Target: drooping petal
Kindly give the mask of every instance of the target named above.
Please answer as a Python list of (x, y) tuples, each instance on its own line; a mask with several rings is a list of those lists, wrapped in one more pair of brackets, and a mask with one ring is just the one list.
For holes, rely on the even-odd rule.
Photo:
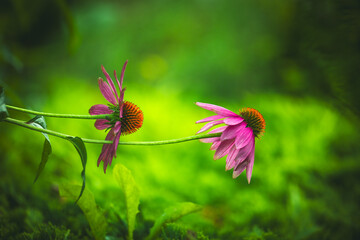
[[(104, 144), (102, 148), (102, 151), (99, 157), (98, 162), (98, 166), (99, 166), (101, 161), (105, 162), (104, 163), (103, 165), (104, 171), (105, 174), (106, 172), (107, 166), (114, 156), (114, 149), (113, 144)], [(113, 141), (115, 137), (114, 131), (112, 128), (108, 133), (105, 139), (106, 140)]]
[(215, 137), (211, 138), (203, 138), (199, 140), (200, 142), (207, 143), (212, 143), (216, 141), (219, 141), (220, 139), (220, 137)]
[(236, 164), (235, 159), (239, 151), (239, 149), (236, 149), (234, 145), (233, 145), (229, 152), (229, 153), (226, 160), (226, 171), (231, 169), (236, 166), (234, 165)]
[(113, 146), (114, 144), (114, 155), (116, 158), (116, 152), (118, 147), (119, 141), (121, 134), (121, 129), (116, 135), (114, 141)]
[(254, 147), (253, 142), (254, 141), (250, 141), (247, 145), (240, 149), (235, 159), (235, 163), (236, 167), (242, 163), (243, 161), (247, 160), (247, 159)]
[(220, 145), (218, 146), (214, 155), (214, 160), (221, 158), (227, 154), (229, 154), (228, 153), (230, 149), (234, 144), (234, 140), (232, 139), (228, 140), (221, 141)]
[(217, 133), (222, 132), (228, 127), (226, 126), (222, 126), (217, 128), (216, 128), (208, 132), (209, 134), (212, 133)]
[(98, 105), (93, 105), (89, 110), (89, 114), (92, 115), (109, 114), (113, 113), (113, 110), (110, 110), (108, 106), (106, 105), (100, 104), (96, 104)]
[(221, 141), (217, 141), (213, 142), (213, 143), (210, 148), (210, 150), (216, 150), (219, 146), (221, 143)]
[(233, 178), (237, 178), (245, 169), (248, 163), (247, 161), (243, 161), (240, 165), (237, 166), (233, 172)]
[(196, 102), (196, 105), (210, 111), (212, 111), (219, 115), (221, 115), (227, 117), (235, 117), (240, 116), (235, 113), (225, 108), (215, 105), (206, 103)]
[(223, 122), (223, 120), (218, 120), (220, 121), (213, 121), (206, 124), (196, 133), (201, 133), (207, 130), (216, 125), (222, 124)]
[[(200, 139), (201, 142), (208, 143), (216, 141), (219, 141), (220, 139), (220, 137), (215, 137), (213, 138), (206, 138)], [(226, 129), (227, 126), (223, 126), (218, 128), (217, 128), (210, 131), (209, 130), (209, 134), (212, 133), (217, 133), (225, 131), (223, 130)]]
[(116, 99), (110, 87), (107, 83), (104, 82), (102, 78), (99, 78), (98, 81), (100, 90), (105, 99), (107, 99), (110, 103), (114, 105), (114, 106), (118, 104), (117, 103), (118, 99)]
[(113, 82), (111, 78), (105, 69), (103, 65), (101, 65), (101, 68), (103, 72), (106, 77), (108, 83), (111, 88), (112, 91), (115, 96), (118, 96), (117, 91)]
[(211, 116), (197, 121), (196, 123), (200, 123), (207, 122), (220, 119), (225, 117), (220, 115), (214, 115), (216, 116)]
[(245, 120), (242, 117), (238, 116), (234, 117), (229, 117), (225, 119), (224, 118), (224, 123), (228, 125), (235, 125), (239, 124)]
[(115, 157), (116, 157), (116, 151), (118, 146), (119, 140), (121, 133), (121, 122), (119, 121), (117, 122), (116, 122), (113, 128), (114, 132), (115, 135), (113, 144)]
[(110, 123), (108, 120), (104, 119), (98, 119), (96, 120), (94, 125), (96, 129), (101, 130), (103, 130), (108, 128), (112, 125), (108, 124)]
[[(106, 163), (111, 150), (111, 144), (104, 144), (102, 148), (102, 151), (98, 159), (97, 165), (99, 168), (99, 166), (102, 160), (103, 161), (105, 165), (105, 161)], [(104, 168), (104, 173), (106, 170), (106, 168)]]
[(114, 135), (118, 134), (120, 132), (121, 128), (121, 122), (119, 121), (117, 121), (114, 126), (113, 128), (114, 132)]
[(226, 128), (223, 132), (221, 136), (221, 140), (231, 139), (233, 138), (235, 139), (239, 133), (246, 125), (244, 124), (240, 124), (238, 125), (231, 125), (226, 127)]
[(253, 145), (254, 145), (251, 152), (250, 153), (248, 157), (249, 158), (249, 162), (246, 168), (246, 174), (249, 185), (250, 184), (252, 172), (253, 167), (254, 163), (254, 159), (255, 147), (255, 142), (254, 140)]
[(253, 132), (251, 128), (248, 128), (246, 127), (241, 130), (240, 131), (236, 137), (235, 144), (236, 148), (241, 148), (248, 144), (252, 137), (253, 139), (254, 137)]

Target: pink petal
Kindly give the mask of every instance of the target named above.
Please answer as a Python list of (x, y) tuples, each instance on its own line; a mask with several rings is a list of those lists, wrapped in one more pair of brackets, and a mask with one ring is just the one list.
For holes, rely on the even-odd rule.
[(207, 130), (216, 125), (224, 123), (223, 122), (223, 120), (218, 120), (220, 121), (213, 121), (206, 124), (197, 132), (198, 133), (196, 134), (201, 133)]
[(113, 111), (109, 109), (110, 108), (106, 105), (100, 104), (96, 104), (98, 105), (93, 105), (89, 110), (89, 114), (92, 115), (109, 114), (113, 113)]
[(230, 149), (234, 144), (234, 140), (230, 139), (232, 140), (227, 140), (221, 141), (221, 143), (216, 150), (215, 154), (214, 155), (214, 160), (221, 158), (227, 154), (229, 154), (228, 153)]
[(211, 116), (197, 121), (196, 123), (200, 123), (207, 122), (220, 119), (225, 117), (220, 115), (214, 115), (216, 116)]
[(240, 116), (225, 108), (215, 105), (206, 103), (196, 102), (196, 105), (210, 111), (212, 111), (219, 115), (221, 115), (227, 117), (235, 117)]
[(113, 128), (114, 132), (115, 135), (119, 133), (121, 129), (121, 122), (119, 121), (117, 121), (114, 126)]
[(96, 120), (94, 125), (96, 129), (101, 130), (103, 130), (108, 128), (112, 125), (108, 124), (110, 123), (108, 120), (104, 119), (98, 119)]
[(251, 139), (254, 138), (253, 132), (251, 128), (245, 127), (244, 129), (239, 132), (236, 138), (235, 143), (236, 148), (240, 149), (241, 148), (248, 144)]
[[(220, 137), (215, 137), (213, 138), (206, 138), (200, 139), (201, 142), (208, 143), (216, 141), (219, 141), (220, 139)], [(218, 133), (223, 131), (227, 126), (223, 126), (218, 128), (217, 128), (210, 131), (209, 130), (209, 134), (212, 133)]]
[[(97, 166), (98, 165), (99, 166), (102, 160), (104, 162), (103, 166), (104, 170), (104, 173), (106, 173), (107, 166), (114, 156), (114, 149), (113, 144), (104, 144), (102, 148), (102, 151), (99, 157)], [(105, 139), (106, 140), (113, 141), (115, 136), (114, 134), (114, 130), (112, 128), (107, 135)]]
[(234, 145), (233, 145), (229, 152), (228, 156), (226, 160), (226, 171), (232, 169), (234, 166), (235, 168), (235, 159), (239, 151), (239, 149), (236, 149)]
[(98, 81), (100, 90), (103, 95), (111, 104), (116, 105), (117, 105), (117, 101), (118, 101), (115, 97), (108, 84), (105, 83), (102, 78), (99, 78)]
[(233, 172), (233, 178), (237, 178), (245, 169), (248, 163), (247, 161), (243, 161), (240, 165), (237, 166)]
[(121, 133), (121, 131), (119, 131), (115, 137), (113, 145), (114, 145), (114, 155), (116, 158), (116, 153), (118, 146)]
[(199, 140), (200, 142), (207, 143), (211, 143), (217, 141), (221, 140), (220, 139), (220, 137), (215, 137), (211, 138), (203, 138)]
[(241, 174), (244, 170), (246, 167), (246, 172), (248, 183), (250, 183), (252, 170), (253, 169), (254, 159), (254, 155), (255, 139), (253, 139), (253, 140), (249, 145), (251, 146), (251, 150), (246, 159), (236, 166), (234, 171), (233, 174), (233, 178), (235, 178)]
[(245, 128), (246, 124), (241, 124), (239, 125), (233, 125), (227, 126), (227, 127), (223, 132), (221, 136), (221, 140), (231, 139), (233, 138), (235, 139), (241, 130)]
[(120, 118), (122, 117), (123, 105), (124, 93), (126, 89), (124, 88), (120, 93), (119, 100), (118, 98), (120, 109)]
[(254, 143), (253, 145), (254, 140), (251, 142), (250, 142), (244, 147), (240, 149), (235, 159), (235, 163), (236, 165), (240, 165), (243, 161), (247, 160), (248, 157), (253, 150), (254, 148)]
[(123, 80), (125, 71), (128, 61), (127, 59), (126, 62), (124, 64), (121, 72), (120, 83), (118, 82), (119, 87), (121, 87), (123, 83)]
[[(254, 160), (255, 146), (254, 146), (253, 146), (252, 150), (249, 155), (248, 158), (249, 158), (249, 162), (246, 168), (246, 174), (249, 185), (250, 183), (252, 172), (253, 167), (254, 163)], [(253, 144), (253, 145), (255, 145), (255, 140)]]
[(230, 117), (225, 119), (224, 122), (225, 124), (230, 125), (235, 125), (239, 124), (245, 120), (242, 117), (238, 116), (236, 117)]
[(97, 164), (98, 168), (102, 160), (104, 163), (104, 171), (106, 174), (106, 169), (105, 162), (106, 164), (108, 157), (109, 159), (109, 155), (111, 151), (111, 144), (104, 144), (102, 148), (102, 151), (98, 159), (98, 160)]
[(106, 71), (103, 65), (101, 65), (102, 70), (104, 74), (106, 77), (108, 83), (111, 88), (112, 91), (115, 96), (118, 96), (117, 91), (113, 82), (111, 78), (107, 72)]
[(226, 126), (222, 126), (217, 128), (216, 128), (208, 132), (209, 134), (212, 133), (217, 133), (222, 132), (228, 127)]
[(220, 141), (215, 141), (217, 142), (214, 142), (210, 148), (210, 150), (214, 150), (218, 148), (221, 143)]

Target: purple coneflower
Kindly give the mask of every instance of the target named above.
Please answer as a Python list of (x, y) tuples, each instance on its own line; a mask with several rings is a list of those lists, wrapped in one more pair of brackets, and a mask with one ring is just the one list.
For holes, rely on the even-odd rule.
[(248, 183), (250, 183), (254, 161), (255, 143), (255, 137), (259, 137), (265, 130), (265, 121), (261, 114), (257, 110), (250, 108), (245, 108), (241, 110), (239, 115), (229, 110), (219, 106), (211, 104), (197, 102), (196, 104), (204, 109), (212, 111), (218, 114), (198, 121), (195, 123), (201, 123), (208, 122), (197, 132), (200, 133), (220, 124), (225, 124), (225, 126), (221, 126), (209, 132), (210, 133), (221, 133), (221, 137), (207, 138), (199, 140), (206, 143), (212, 143), (210, 150), (216, 150), (214, 156), (214, 161), (227, 155), (226, 164), (226, 170), (234, 169), (233, 174), (233, 178), (238, 177), (246, 168), (246, 172)]
[(90, 115), (113, 114), (110, 118), (110, 120), (104, 119), (97, 119), (94, 126), (99, 130), (110, 129), (105, 139), (114, 142), (111, 144), (104, 144), (98, 160), (98, 167), (102, 160), (105, 174), (107, 166), (111, 164), (113, 157), (116, 157), (116, 151), (119, 143), (120, 135), (124, 135), (132, 133), (138, 130), (142, 126), (143, 118), (143, 114), (139, 107), (132, 103), (124, 100), (124, 94), (125, 88), (122, 88), (123, 79), (126, 66), (128, 61), (126, 61), (122, 69), (120, 80), (119, 82), (115, 70), (114, 75), (119, 88), (119, 95), (111, 78), (103, 66), (101, 66), (103, 72), (106, 77), (107, 83), (101, 78), (98, 79), (99, 87), (102, 94), (110, 104), (106, 105), (101, 104), (93, 105), (89, 110)]

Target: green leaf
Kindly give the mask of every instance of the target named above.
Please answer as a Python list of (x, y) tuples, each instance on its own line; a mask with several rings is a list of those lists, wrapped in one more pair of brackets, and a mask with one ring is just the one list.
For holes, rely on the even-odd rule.
[(154, 226), (151, 228), (149, 236), (145, 239), (149, 240), (153, 239), (158, 235), (162, 228), (165, 224), (173, 222), (188, 214), (201, 210), (202, 206), (189, 202), (184, 202), (176, 205), (172, 207), (165, 209), (164, 214), (159, 217), (155, 222)]
[[(86, 217), (93, 235), (95, 239), (104, 239), (106, 234), (107, 228), (107, 223), (106, 219), (104, 215), (97, 205), (93, 194), (89, 189), (84, 190), (82, 198), (77, 201), (77, 204), (80, 208)], [(73, 199), (77, 199), (78, 193), (82, 187), (74, 185), (60, 185), (59, 188), (60, 196)]]
[(67, 137), (66, 139), (70, 141), (74, 146), (78, 152), (79, 156), (80, 156), (83, 168), (83, 171), (81, 172), (81, 176), (83, 180), (83, 182), (81, 190), (77, 200), (76, 199), (76, 203), (78, 202), (82, 195), (84, 191), (85, 187), (85, 172), (87, 160), (87, 153), (86, 148), (81, 138), (77, 137)]
[[(36, 116), (27, 122), (27, 124), (30, 124), (35, 123), (39, 125), (41, 125), (39, 126), (43, 128), (46, 129), (47, 127), (46, 122), (44, 117), (42, 116), (36, 115), (38, 116)], [(39, 127), (37, 125), (33, 125), (35, 126)]]
[(43, 149), (41, 161), (38, 168), (36, 176), (33, 183), (35, 183), (43, 170), (48, 160), (49, 156), (52, 152), (52, 148), (50, 143), (48, 139), (45, 139)]
[(0, 121), (1, 121), (9, 116), (7, 109), (6, 110), (5, 99), (4, 88), (2, 87), (0, 87)]
[(115, 180), (116, 180), (123, 190), (125, 197), (125, 201), (127, 213), (128, 235), (128, 239), (131, 240), (133, 239), (133, 232), (135, 228), (135, 221), (136, 215), (139, 211), (138, 208), (140, 200), (140, 192), (138, 187), (131, 173), (131, 171), (121, 164), (117, 164), (114, 168), (113, 172)]
[[(34, 184), (35, 183), (43, 170), (48, 160), (49, 156), (52, 152), (52, 149), (50, 141), (48, 134), (44, 133), (41, 134), (43, 134), (45, 138), (44, 145), (43, 149), (41, 162), (40, 162), (36, 176), (34, 180)], [(40, 128), (46, 129), (47, 127), (45, 120), (43, 116), (37, 116), (27, 122), (27, 124)]]

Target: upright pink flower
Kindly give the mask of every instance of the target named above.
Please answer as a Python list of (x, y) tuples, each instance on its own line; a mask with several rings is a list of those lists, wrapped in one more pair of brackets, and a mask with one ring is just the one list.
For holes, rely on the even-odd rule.
[(257, 137), (265, 131), (265, 122), (263, 117), (257, 110), (250, 108), (241, 109), (240, 115), (222, 107), (210, 104), (197, 102), (197, 105), (207, 110), (212, 111), (217, 114), (198, 121), (195, 123), (201, 123), (208, 122), (197, 132), (200, 133), (220, 124), (225, 124), (209, 132), (210, 133), (221, 133), (221, 136), (217, 137), (200, 139), (200, 141), (207, 143), (212, 143), (210, 150), (215, 150), (214, 161), (227, 155), (226, 164), (226, 170), (234, 169), (233, 174), (233, 178), (238, 177), (246, 168), (246, 172), (248, 183), (250, 183), (254, 161), (255, 143), (255, 137)]
[(120, 135), (124, 135), (132, 133), (138, 130), (142, 126), (143, 118), (143, 112), (134, 104), (124, 100), (124, 94), (125, 88), (122, 87), (125, 69), (128, 61), (126, 61), (122, 69), (120, 80), (119, 82), (115, 70), (114, 74), (119, 90), (119, 95), (111, 78), (102, 65), (101, 67), (107, 81), (106, 83), (102, 78), (98, 78), (99, 87), (101, 92), (104, 97), (110, 104), (106, 105), (101, 104), (93, 105), (89, 110), (90, 115), (113, 114), (109, 119), (97, 119), (94, 126), (99, 130), (110, 129), (105, 139), (114, 142), (111, 144), (103, 144), (102, 151), (98, 159), (98, 167), (102, 160), (105, 174), (107, 166), (111, 164), (113, 157), (116, 157), (116, 151), (119, 143)]

